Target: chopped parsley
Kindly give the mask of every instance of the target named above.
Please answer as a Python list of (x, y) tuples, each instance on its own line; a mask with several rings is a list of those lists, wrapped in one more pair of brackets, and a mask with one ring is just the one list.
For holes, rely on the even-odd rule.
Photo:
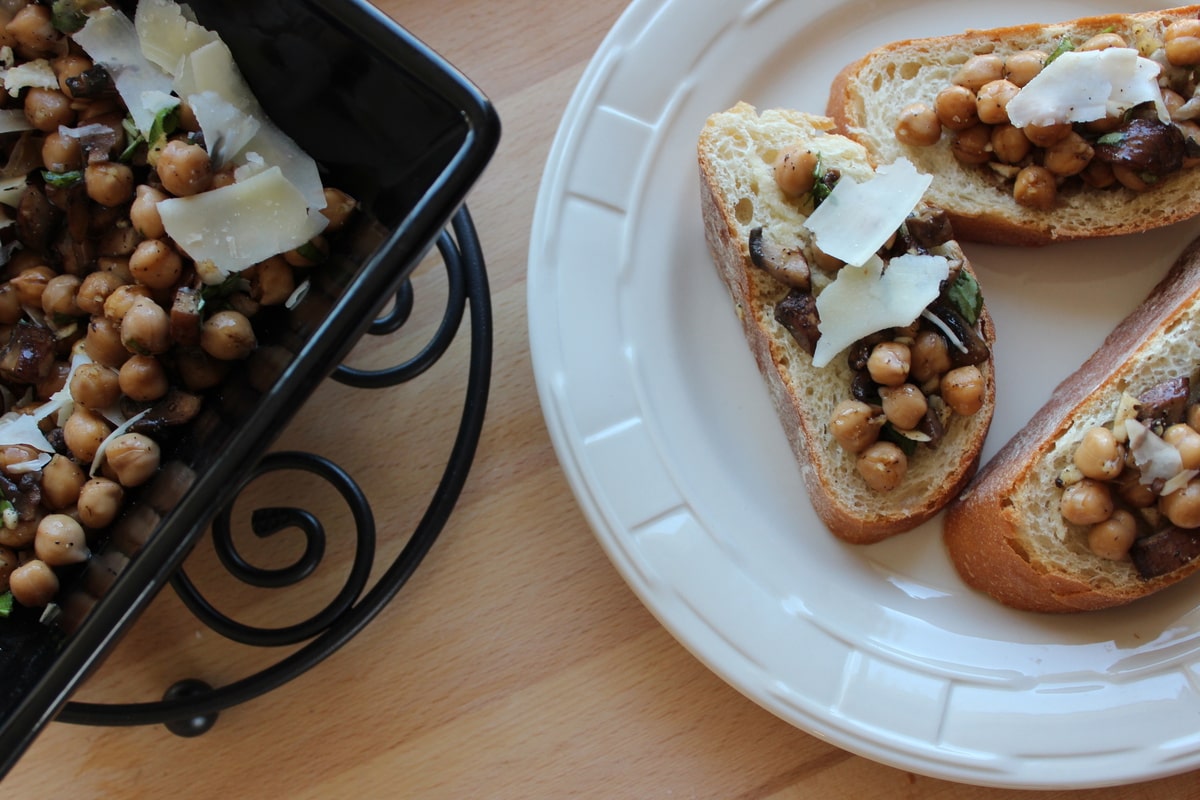
[(1076, 49), (1074, 43), (1068, 38), (1064, 36), (1058, 43), (1054, 50), (1050, 53), (1043, 65), (1047, 66), (1066, 52), (1070, 52)]
[(10, 616), (13, 610), (14, 598), (11, 591), (0, 594), (0, 618), (6, 618)]
[(960, 270), (956, 280), (946, 290), (946, 297), (963, 316), (969, 325), (975, 325), (978, 320), (983, 308), (983, 300), (979, 285), (975, 278), (965, 270)]
[(42, 176), (46, 183), (52, 187), (65, 189), (75, 185), (84, 179), (84, 174), (81, 170), (76, 170), (60, 173), (54, 172), (47, 170), (42, 170)]

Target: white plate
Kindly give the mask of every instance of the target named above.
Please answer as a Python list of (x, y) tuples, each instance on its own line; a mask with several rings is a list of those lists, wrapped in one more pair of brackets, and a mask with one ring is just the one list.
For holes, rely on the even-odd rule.
[[(1110, 785), (1177, 773), (1200, 766), (1200, 587), (1185, 584), (1127, 609), (1062, 618), (1009, 611), (964, 587), (942, 551), (939, 519), (910, 534), (868, 547), (843, 546), (819, 525), (702, 237), (694, 153), (696, 137), (707, 115), (737, 102), (821, 111), (835, 71), (867, 49), (893, 39), (1130, 9), (1123, 2), (915, 0), (885, 4), (863, 0), (635, 0), (600, 47), (568, 107), (545, 173), (533, 226), (528, 295), (532, 353), (540, 398), (562, 466), (603, 547), (632, 588), (672, 633), (716, 673), (758, 703), (804, 730), (871, 759), (924, 774), (985, 785), (1038, 788)], [(1188, 224), (1138, 237), (1027, 250), (970, 247), (997, 325), (998, 410), (984, 458), (988, 457), (1040, 406), (1057, 380), (1076, 367), (1149, 289), (1200, 226)]]

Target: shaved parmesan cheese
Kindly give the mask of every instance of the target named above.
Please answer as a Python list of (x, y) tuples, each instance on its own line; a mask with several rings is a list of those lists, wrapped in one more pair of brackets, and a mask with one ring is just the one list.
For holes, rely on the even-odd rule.
[(99, 445), (89, 473), (89, 477), (95, 477), (98, 473), (103, 463), (107, 448), (115, 439), (125, 433), (152, 409), (145, 409), (127, 420), (112, 431)]
[(245, 113), (213, 91), (204, 91), (187, 97), (187, 101), (201, 128), (214, 168), (219, 169), (234, 155), (242, 152), (262, 126), (259, 119)]
[(0, 110), (0, 134), (34, 129), (32, 125), (29, 121), (23, 110), (24, 109), (6, 109)]
[(1186, 487), (1191, 480), (1198, 474), (1200, 474), (1200, 470), (1190, 469), (1184, 469), (1165, 483), (1159, 495), (1164, 497), (1171, 494), (1180, 489)]
[(22, 89), (27, 88), (59, 89), (59, 81), (47, 59), (38, 59), (4, 70), (3, 77), (5, 90), (13, 97), (17, 97)]
[[(310, 208), (317, 210), (325, 207), (324, 190), (315, 161), (268, 118), (237, 68), (230, 49), (219, 40), (199, 48), (188, 56), (175, 84), (178, 95), (185, 97), (211, 92), (226, 103), (259, 122), (258, 129), (239, 151), (235, 151), (225, 145), (224, 156), (236, 164), (244, 163), (244, 158), (238, 159), (242, 153), (255, 152), (270, 166), (278, 166), (287, 179), (299, 188)], [(216, 132), (218, 140), (235, 139), (240, 137), (227, 131)], [(215, 132), (204, 129), (206, 139)]]
[(1120, 114), (1144, 102), (1155, 102), (1159, 117), (1165, 123), (1170, 121), (1158, 82), (1160, 67), (1155, 61), (1139, 56), (1138, 51), (1130, 48), (1109, 48), (1104, 50), (1065, 52), (1048, 65), (1009, 101), (1007, 110), (1011, 123), (1018, 127), (1092, 121)]
[(35, 458), (25, 461), (9, 465), (5, 470), (8, 474), (22, 474), (28, 472), (34, 472), (40, 470), (49, 463), (52, 457), (49, 453), (41, 452)]
[(1148, 429), (1143, 423), (1136, 419), (1129, 419), (1124, 423), (1128, 438), (1130, 455), (1140, 471), (1140, 484), (1151, 485), (1155, 480), (1169, 481), (1183, 470), (1182, 459), (1179, 452), (1176, 448)]
[(161, 200), (157, 207), (167, 233), (195, 262), (205, 283), (218, 283), (226, 277), (272, 256), (295, 248), (309, 241), (323, 229), (326, 221), (322, 214), (309, 211), (304, 198), (278, 167), (273, 167), (246, 180), (191, 196)]
[(822, 252), (855, 266), (862, 266), (886, 243), (921, 199), (932, 180), (931, 176), (920, 174), (910, 161), (902, 158), (877, 170), (875, 177), (861, 184), (847, 177), (840, 179), (830, 194), (803, 224), (815, 235), (815, 242)]
[(19, 445), (31, 446), (45, 453), (51, 453), (55, 452), (53, 447), (39, 428), (38, 420), (34, 415), (15, 412), (9, 412), (0, 417), (0, 446)]
[(181, 7), (172, 0), (139, 0), (135, 14), (134, 23), (143, 55), (151, 62), (173, 77), (178, 75), (187, 56), (200, 47), (217, 40), (219, 35), (203, 27), (185, 16)]
[(949, 275), (949, 261), (942, 256), (906, 254), (890, 260), (885, 271), (883, 260), (874, 255), (862, 268), (842, 268), (833, 283), (817, 296), (816, 303), (820, 319), (819, 327), (820, 333), (813, 358), (814, 367), (825, 367), (839, 353), (859, 339), (886, 328), (904, 326), (913, 322), (940, 293), (940, 285)]
[(19, 175), (8, 179), (0, 180), (0, 203), (9, 207), (16, 208), (27, 185), (27, 177), (23, 175)]
[(73, 35), (74, 39), (96, 63), (102, 64), (112, 76), (118, 91), (127, 106), (137, 128), (144, 136), (148, 136), (156, 116), (162, 108), (162, 97), (170, 97), (173, 88), (170, 76), (163, 72), (143, 55), (137, 33), (131, 20), (119, 11), (107, 7), (90, 14), (84, 27)]

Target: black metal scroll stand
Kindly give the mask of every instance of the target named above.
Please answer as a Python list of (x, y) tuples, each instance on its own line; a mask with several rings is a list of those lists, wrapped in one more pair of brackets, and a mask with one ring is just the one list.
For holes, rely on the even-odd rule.
[[(240, 643), (262, 647), (308, 643), (268, 668), (217, 689), (197, 680), (182, 680), (168, 689), (162, 701), (125, 704), (69, 702), (58, 715), (57, 721), (90, 725), (119, 726), (162, 724), (180, 736), (198, 736), (213, 726), (220, 711), (263, 695), (313, 668), (363, 629), (408, 581), (442, 530), (463, 488), (481, 433), (490, 382), (492, 347), (491, 305), (483, 255), (469, 214), (465, 207), (452, 218), (453, 237), (445, 230), (436, 242), (448, 275), (449, 299), (440, 327), (422, 351), (405, 363), (372, 373), (340, 366), (331, 377), (347, 385), (360, 388), (387, 388), (417, 377), (441, 357), (455, 337), (466, 307), (470, 309), (471, 345), (466, 396), (458, 433), (442, 478), (418, 526), (392, 564), (369, 591), (366, 586), (375, 553), (375, 523), (368, 500), (347, 473), (325, 458), (302, 452), (274, 452), (264, 457), (238, 491), (262, 474), (278, 470), (301, 470), (315, 474), (335, 487), (351, 509), (357, 533), (356, 554), (344, 587), (328, 606), (309, 619), (284, 628), (253, 628), (220, 613), (196, 590), (182, 568), (171, 578), (171, 585), (191, 611), (215, 632)], [(307, 540), (304, 554), (291, 566), (269, 570), (254, 567), (241, 557), (233, 543), (230, 527), (231, 506), (224, 508), (212, 523), (214, 547), (225, 568), (236, 578), (257, 587), (293, 586), (311, 574), (323, 557), (326, 537), (318, 519), (300, 508), (263, 508), (251, 513), (251, 529), (261, 537), (292, 526), (301, 530)], [(413, 287), (405, 281), (391, 310), (367, 331), (374, 335), (392, 334), (406, 322), (413, 306)]]

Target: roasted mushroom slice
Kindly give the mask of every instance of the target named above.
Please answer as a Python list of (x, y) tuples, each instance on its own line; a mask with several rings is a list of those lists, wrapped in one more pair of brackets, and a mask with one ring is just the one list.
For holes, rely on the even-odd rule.
[(1130, 550), (1130, 556), (1140, 576), (1146, 579), (1169, 573), (1187, 564), (1200, 555), (1200, 537), (1195, 532), (1172, 526), (1151, 535), (1137, 539)]
[(749, 236), (749, 252), (752, 263), (793, 290), (808, 291), (811, 287), (811, 269), (800, 248), (783, 248), (768, 240), (764, 235), (761, 226), (751, 230)]
[(775, 306), (774, 318), (789, 331), (798, 344), (811, 355), (815, 352), (816, 344), (820, 335), (819, 326), (819, 317), (814, 296), (810, 293), (794, 290)]
[(1162, 381), (1138, 396), (1137, 400), (1140, 407), (1136, 418), (1160, 435), (1166, 428), (1183, 421), (1186, 413), (1187, 403), (1190, 393), (1190, 380), (1186, 375)]

